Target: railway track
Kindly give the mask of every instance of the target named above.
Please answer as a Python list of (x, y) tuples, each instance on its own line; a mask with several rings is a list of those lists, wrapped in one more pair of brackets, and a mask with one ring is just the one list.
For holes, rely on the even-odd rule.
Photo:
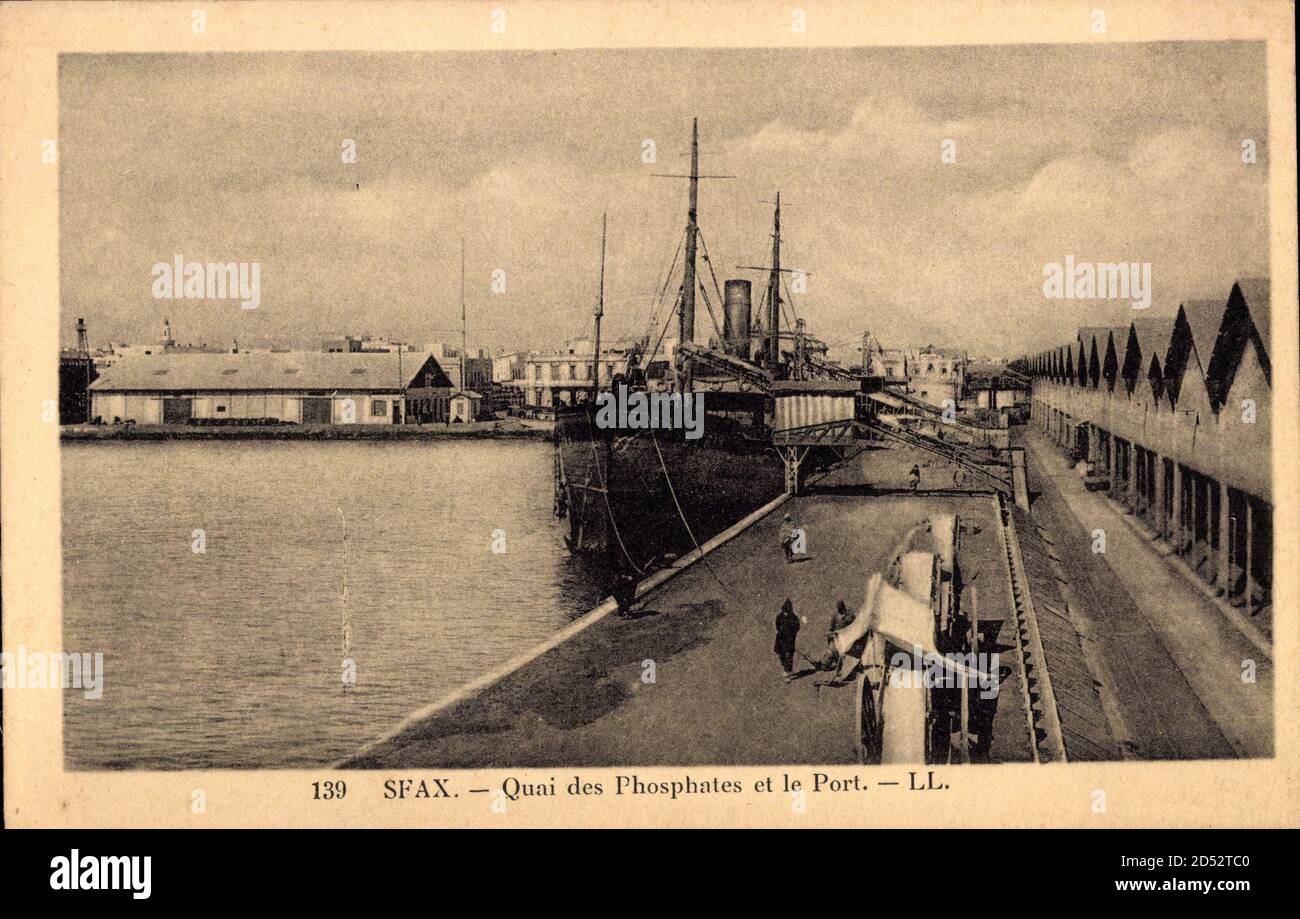
[(1027, 717), (1027, 728), (1034, 762), (1067, 762), (1066, 748), (1057, 701), (1048, 667), (1048, 657), (1044, 645), (1013, 518), (1004, 495), (995, 495), (998, 505), (999, 535), (1006, 558), (1008, 575), (1012, 590), (1017, 655), (1020, 663), (1021, 686)]

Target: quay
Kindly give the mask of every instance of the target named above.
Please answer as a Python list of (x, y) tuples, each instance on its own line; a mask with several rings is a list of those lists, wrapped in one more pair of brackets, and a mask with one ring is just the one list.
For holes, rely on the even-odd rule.
[[(1040, 762), (1139, 759), (1209, 759), (1267, 756), (1272, 753), (1272, 663), (1257, 634), (1234, 618), (1106, 495), (1089, 489), (1057, 447), (1032, 424), (1011, 434), (1026, 456), (1032, 510), (1017, 509), (1007, 496), (972, 483), (953, 488), (952, 468), (932, 452), (908, 445), (872, 446), (807, 484), (801, 495), (781, 497), (640, 585), (634, 616), (621, 619), (608, 599), (544, 644), (423, 710), (339, 765), (352, 768), (679, 765), (845, 764), (859, 762), (854, 682), (826, 686), (831, 675), (810, 665), (824, 654), (827, 628), (838, 599), (858, 609), (870, 574), (884, 571), (914, 525), (936, 514), (958, 514), (965, 526), (961, 550), (964, 607), (978, 606), (981, 651), (998, 653), (1001, 682), (988, 729), (989, 743), (974, 762)], [(773, 650), (775, 614), (787, 596), (801, 620), (794, 680), (786, 684)], [(807, 533), (807, 556), (786, 564), (778, 544), (784, 513)], [(1239, 680), (1240, 661), (1258, 660), (1256, 681)], [(913, 463), (922, 466), (922, 484), (914, 495), (906, 485)], [(1092, 551), (1097, 528), (1107, 531), (1109, 552)]]
[[(799, 497), (783, 497), (713, 541), (713, 550), (643, 581), (633, 617), (620, 618), (608, 600), (542, 647), (409, 718), (402, 726), (341, 764), (347, 767), (500, 767), (740, 764), (841, 764), (859, 762), (853, 679), (840, 686), (824, 685), (832, 675), (808, 664), (825, 654), (828, 623), (839, 599), (856, 611), (862, 604), (868, 576), (886, 569), (911, 527), (935, 514), (959, 514), (966, 526), (960, 558), (967, 592), (977, 591), (982, 651), (999, 653), (1001, 682), (991, 716), (991, 740), (980, 762), (1019, 762), (1118, 757), (1090, 680), (1062, 718), (1044, 678), (1043, 654), (1086, 674), (1079, 637), (1071, 630), (1058, 642), (1031, 621), (1030, 578), (1015, 539), (1008, 502), (993, 491), (953, 487), (952, 471), (939, 459), (916, 448), (872, 446), (817, 479)], [(775, 614), (788, 596), (801, 620), (794, 680), (786, 684), (773, 648)], [(807, 555), (786, 564), (778, 536), (785, 512), (807, 533)], [(908, 470), (920, 463), (924, 479), (916, 495), (908, 492)]]

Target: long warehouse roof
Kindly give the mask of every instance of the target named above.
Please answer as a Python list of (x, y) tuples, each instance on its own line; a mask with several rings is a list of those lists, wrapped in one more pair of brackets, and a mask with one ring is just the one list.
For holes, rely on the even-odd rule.
[(425, 373), (431, 371), (436, 378), (432, 385), (450, 385), (432, 354), (411, 352), (354, 353), (302, 352), (211, 354), (168, 354), (131, 356), (116, 362), (89, 386), (92, 392), (117, 391), (234, 390), (257, 391), (312, 390), (394, 391), (425, 384)]

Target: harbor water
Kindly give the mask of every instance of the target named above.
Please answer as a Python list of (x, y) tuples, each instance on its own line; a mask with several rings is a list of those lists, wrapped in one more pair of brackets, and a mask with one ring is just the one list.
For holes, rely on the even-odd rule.
[[(396, 726), (404, 717), (547, 637), (596, 604), (609, 574), (569, 557), (552, 514), (552, 451), (548, 443), (474, 440), (423, 442), (240, 442), (67, 444), (62, 450), (63, 649), (104, 654), (104, 690), (99, 700), (70, 689), (64, 700), (65, 760), (72, 769), (277, 768), (329, 764)], [(356, 681), (349, 683), (346, 660), (354, 662)]]

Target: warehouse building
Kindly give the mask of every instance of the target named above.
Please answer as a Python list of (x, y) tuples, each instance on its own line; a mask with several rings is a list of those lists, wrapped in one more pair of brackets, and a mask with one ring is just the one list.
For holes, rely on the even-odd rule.
[(1186, 300), (1172, 317), (1142, 317), (1125, 328), (1083, 328), (1071, 344), (1024, 358), (1015, 365), (1033, 379), (1031, 410), (1034, 423), (1103, 479), (1112, 497), (1138, 518), (1220, 596), (1254, 614), (1271, 605), (1273, 513), (1273, 487), (1271, 469), (1271, 368), (1269, 354), (1270, 291), (1268, 279), (1244, 279), (1234, 284), (1226, 300)]
[(139, 424), (204, 424), (236, 421), (246, 423), (384, 424), (446, 420), (451, 389), (450, 381), (432, 354), (408, 353), (259, 352), (214, 354), (159, 354), (121, 359), (90, 385), (91, 417), (106, 421), (133, 421)]
[(1029, 378), (1003, 364), (983, 362), (972, 362), (966, 368), (961, 400), (967, 410), (984, 410), (990, 413), (1001, 413), (1018, 422), (1028, 415), (1028, 405), (1032, 388)]

